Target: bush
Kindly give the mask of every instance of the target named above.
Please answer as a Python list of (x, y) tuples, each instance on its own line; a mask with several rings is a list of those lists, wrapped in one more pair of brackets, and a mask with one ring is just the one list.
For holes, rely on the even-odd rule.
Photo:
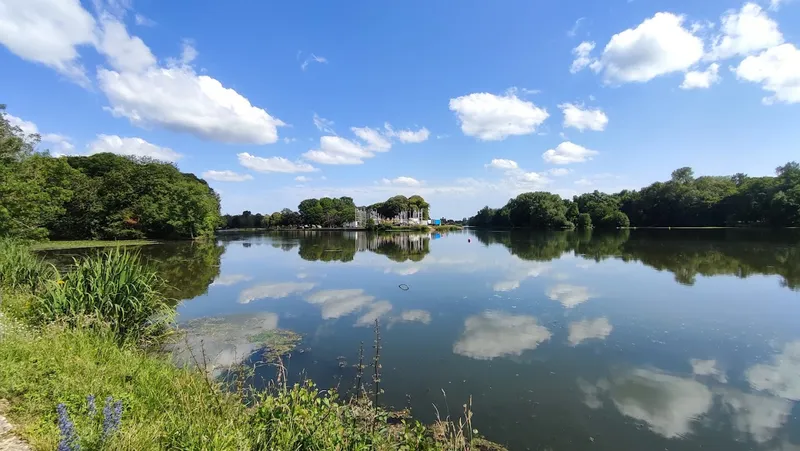
[(576, 223), (577, 228), (583, 230), (587, 230), (592, 228), (592, 224), (591, 217), (588, 213), (583, 213), (578, 216)]
[(75, 259), (75, 268), (62, 279), (50, 281), (46, 289), (31, 306), (31, 314), (34, 324), (39, 325), (59, 321), (63, 321), (72, 326), (76, 326), (87, 319), (106, 323), (115, 333), (120, 341), (132, 340), (138, 344), (163, 338), (168, 332), (176, 311), (160, 291), (164, 283), (155, 273), (141, 263), (138, 253), (132, 253), (126, 250), (112, 249), (92, 258)]
[(626, 228), (630, 226), (630, 221), (627, 215), (620, 211), (616, 211), (609, 214), (603, 218), (600, 224), (603, 228)]

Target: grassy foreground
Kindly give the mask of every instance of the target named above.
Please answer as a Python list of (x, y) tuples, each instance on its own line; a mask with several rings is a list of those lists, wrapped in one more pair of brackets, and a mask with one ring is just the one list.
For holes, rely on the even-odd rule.
[[(471, 406), (466, 404), (462, 419), (443, 418), (430, 427), (377, 406), (381, 365), (376, 355), (371, 369), (359, 363), (359, 396), (351, 399), (339, 398), (334, 390), (323, 390), (309, 381), (289, 387), (282, 370), (267, 392), (254, 393), (238, 383), (234, 390), (208, 378), (204, 368), (190, 369), (175, 366), (160, 346), (169, 335), (163, 327), (173, 313), (162, 310), (170, 302), (157, 294), (158, 277), (142, 266), (135, 254), (119, 249), (80, 260), (70, 274), (60, 274), (23, 246), (0, 239), (0, 397), (11, 404), (6, 413), (19, 427), (20, 433), (35, 449), (82, 450), (498, 450), (504, 449), (478, 437), (471, 423)], [(374, 381), (375, 389), (360, 383), (362, 377)]]

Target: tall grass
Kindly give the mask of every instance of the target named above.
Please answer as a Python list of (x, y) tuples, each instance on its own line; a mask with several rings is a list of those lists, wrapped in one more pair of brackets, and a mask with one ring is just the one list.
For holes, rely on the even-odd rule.
[(132, 340), (137, 343), (148, 343), (162, 338), (169, 333), (175, 313), (174, 307), (160, 292), (164, 282), (153, 271), (142, 263), (138, 254), (117, 248), (103, 252), (94, 257), (75, 259), (73, 270), (61, 278), (49, 281), (46, 288), (32, 305), (30, 313), (35, 325), (57, 322), (64, 322), (72, 326), (86, 325), (96, 321), (107, 324), (115, 333), (120, 341)]
[(119, 430), (104, 447), (83, 449), (124, 450), (236, 450), (249, 449), (247, 421), (249, 417), (247, 408), (240, 400), (209, 381), (201, 373), (176, 367), (166, 356), (145, 353), (137, 347), (119, 344), (115, 332), (102, 325), (91, 329), (65, 327), (61, 324), (50, 324), (33, 331), (12, 327), (12, 322), (0, 316), (0, 349), (0, 397), (8, 400), (12, 407), (5, 413), (19, 427), (19, 431), (34, 449), (55, 450), (59, 440), (57, 406), (63, 403), (75, 421), (76, 432), (83, 437), (92, 427), (87, 418), (86, 396), (92, 394), (101, 402), (109, 395), (121, 401), (123, 413)]
[(44, 287), (47, 281), (52, 279), (55, 274), (55, 267), (34, 254), (24, 243), (6, 238), (0, 238), (0, 290), (9, 291), (24, 290), (37, 291)]

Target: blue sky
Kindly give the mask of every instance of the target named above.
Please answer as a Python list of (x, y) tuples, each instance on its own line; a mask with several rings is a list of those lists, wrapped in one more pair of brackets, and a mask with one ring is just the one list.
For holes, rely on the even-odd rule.
[(224, 212), (267, 212), (295, 207), (303, 198), (350, 195), (359, 204), (373, 203), (396, 194), (421, 194), (431, 202), (433, 216), (467, 217), (486, 204), (498, 206), (522, 191), (547, 190), (567, 196), (596, 189), (615, 191), (666, 179), (675, 168), (691, 165), (697, 174), (771, 174), (776, 166), (797, 158), (800, 115), (800, 0), (737, 1), (573, 0), (558, 2), (502, 1), (428, 2), (258, 2), (234, 0), (223, 2), (132, 0), (0, 0), (0, 102), (7, 104), (10, 120), (43, 136), (41, 147), (59, 155), (108, 151), (172, 160), (184, 171), (201, 174), (221, 193)]

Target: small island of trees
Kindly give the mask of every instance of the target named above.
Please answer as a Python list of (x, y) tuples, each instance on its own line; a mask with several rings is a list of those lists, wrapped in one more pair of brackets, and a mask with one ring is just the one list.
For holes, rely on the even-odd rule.
[[(278, 228), (295, 228), (305, 226), (318, 226), (328, 228), (340, 228), (348, 226), (353, 226), (357, 219), (357, 210), (372, 211), (385, 218), (395, 218), (403, 212), (418, 211), (423, 220), (430, 220), (429, 213), (430, 204), (418, 195), (409, 196), (397, 195), (382, 202), (358, 208), (351, 197), (311, 199), (306, 199), (300, 202), (297, 212), (287, 208), (280, 211), (267, 215), (245, 211), (240, 215), (223, 215), (224, 229)], [(366, 227), (368, 219), (364, 218), (364, 224), (358, 224), (359, 228)]]

